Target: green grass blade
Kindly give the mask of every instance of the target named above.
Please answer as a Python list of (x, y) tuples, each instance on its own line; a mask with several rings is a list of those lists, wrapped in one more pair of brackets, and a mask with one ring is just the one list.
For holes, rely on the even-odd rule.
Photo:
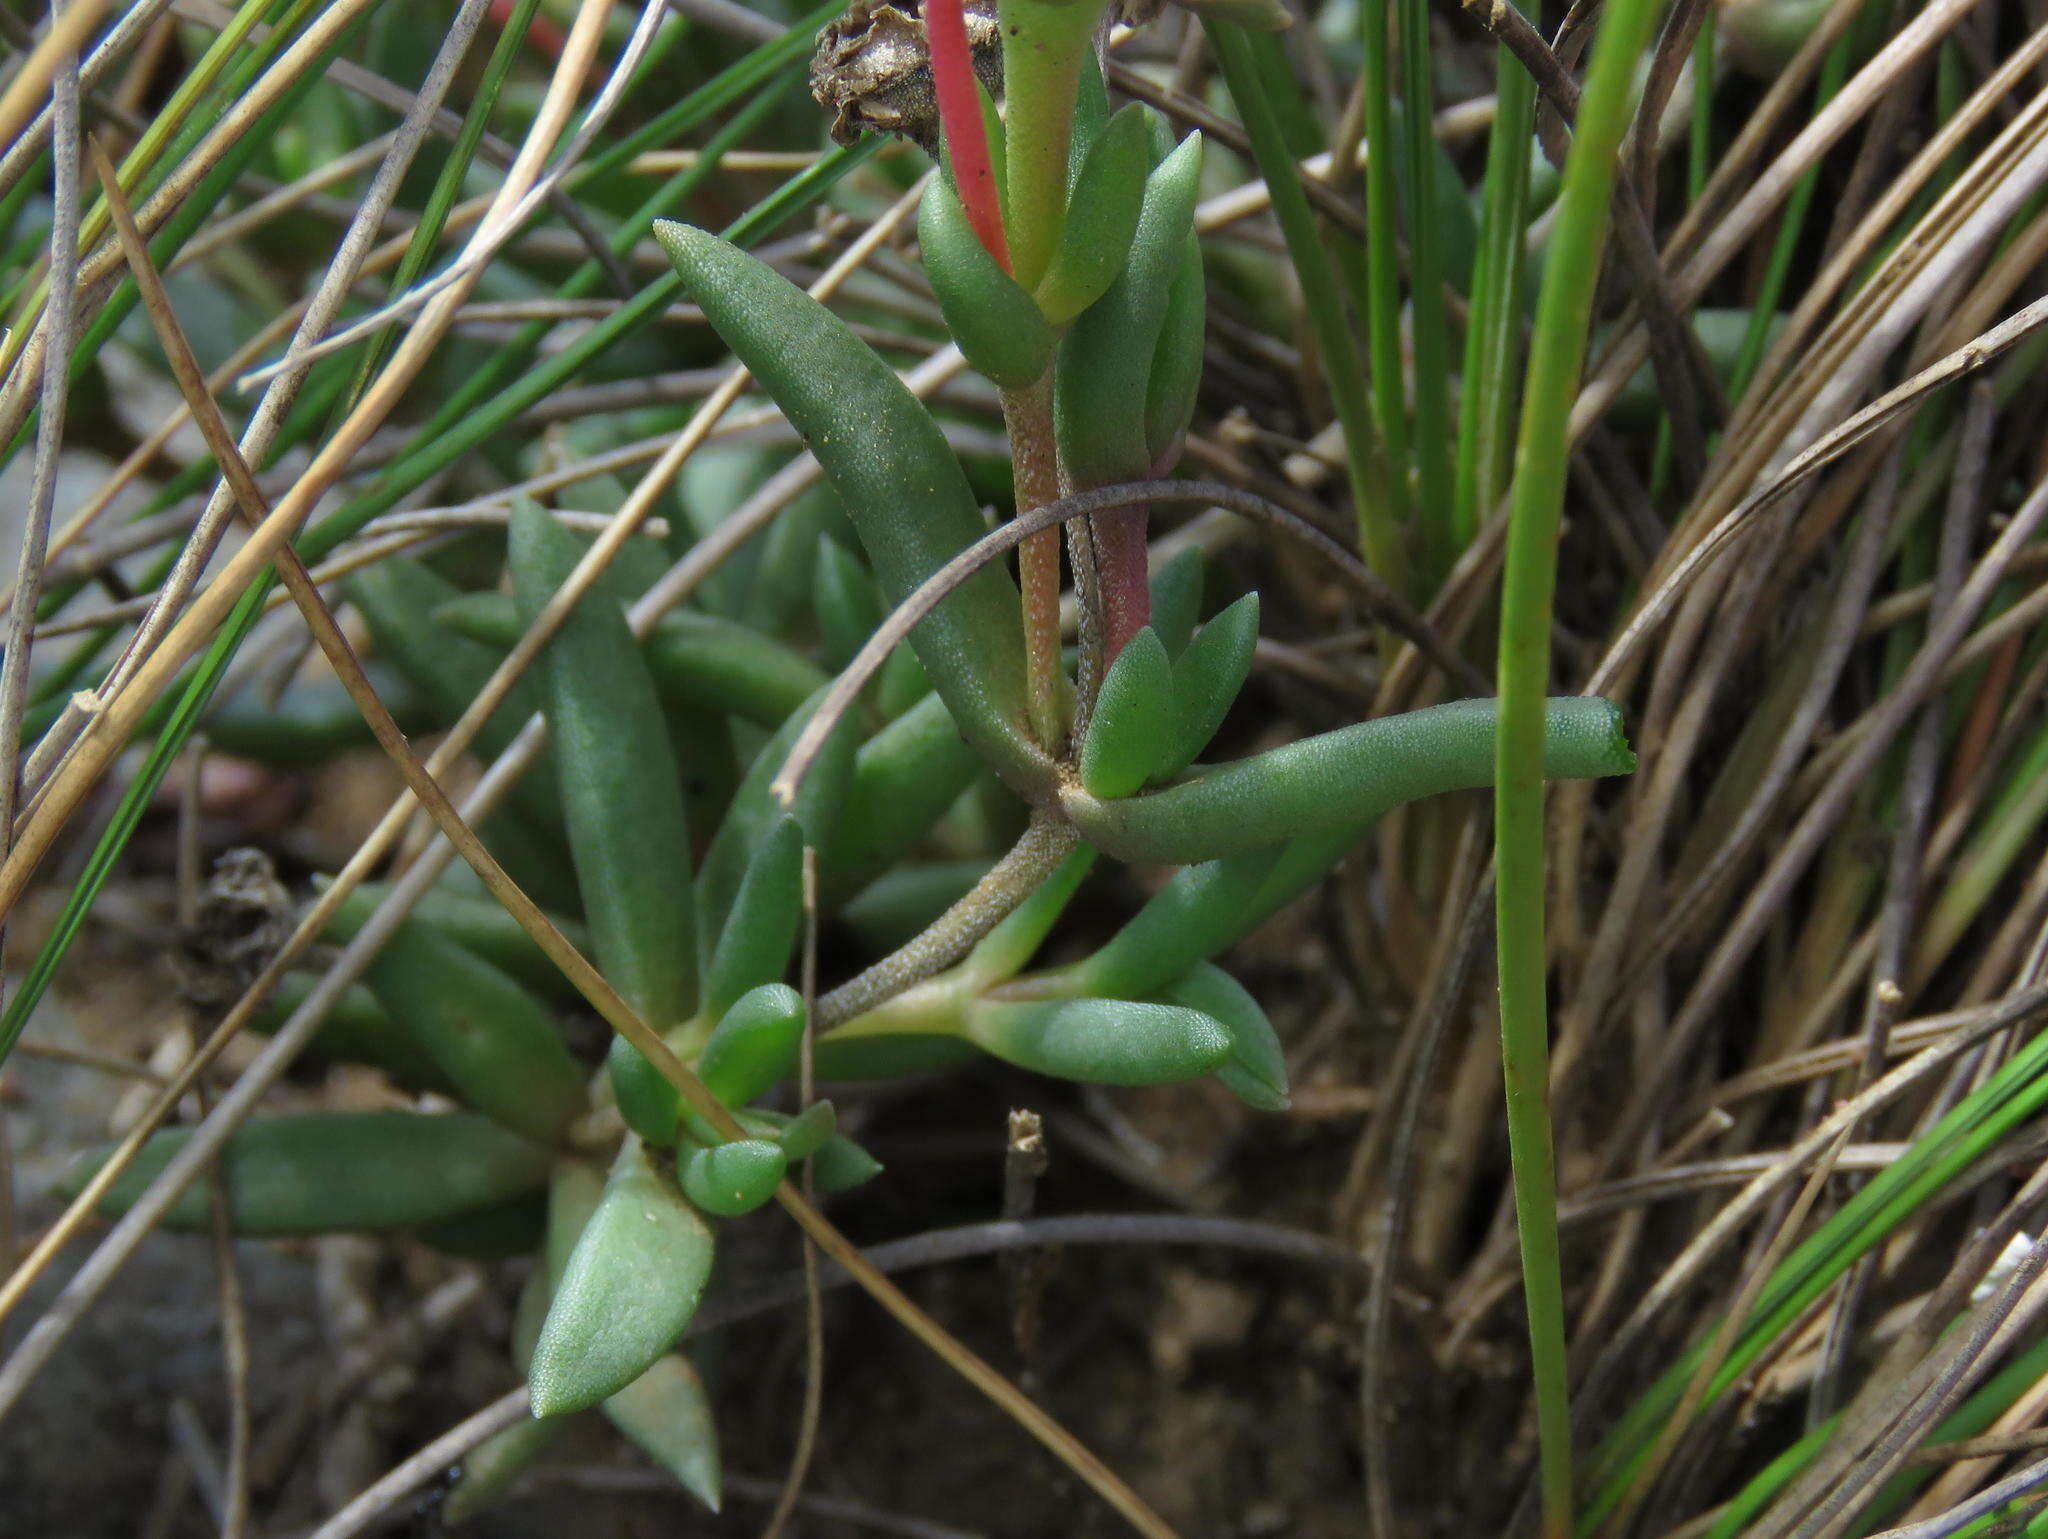
[(1433, 120), (1434, 91), (1428, 0), (1397, 0), (1396, 19), (1402, 78), (1402, 203), (1411, 264), (1411, 327), (1414, 362), (1414, 445), (1422, 596), (1432, 593), (1454, 561), (1458, 545), (1454, 525), (1453, 437), (1451, 428), (1448, 324), (1444, 296), (1444, 267), (1437, 198), (1437, 145)]
[(1504, 1076), (1539, 1431), (1543, 1528), (1546, 1539), (1562, 1539), (1572, 1531), (1572, 1470), (1570, 1412), (1548, 1078), (1546, 860), (1541, 750), (1562, 500), (1570, 449), (1569, 414), (1580, 383), (1622, 141), (1631, 116), (1634, 67), (1658, 15), (1655, 0), (1610, 0), (1601, 23), (1564, 178), (1532, 336), (1517, 455), (1501, 612), (1496, 797), (1497, 944)]
[(1468, 544), (1506, 489), (1525, 300), (1525, 248), (1536, 93), (1533, 79), (1506, 48), (1497, 51), (1496, 113), (1485, 176), (1484, 207), (1467, 334), (1452, 531), (1458, 549)]
[(1389, 0), (1367, 0), (1360, 6), (1365, 137), (1368, 151), (1365, 178), (1367, 228), (1365, 315), (1375, 416), (1391, 472), (1388, 481), (1389, 516), (1403, 529), (1411, 522), (1410, 460), (1400, 288), (1399, 177), (1396, 163), (1390, 55)]

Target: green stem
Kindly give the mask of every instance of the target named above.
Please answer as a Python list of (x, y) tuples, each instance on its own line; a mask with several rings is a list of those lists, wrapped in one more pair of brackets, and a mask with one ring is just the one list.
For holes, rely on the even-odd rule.
[(1058, 248), (1065, 220), (1072, 127), (1081, 71), (1103, 9), (1097, 0), (1000, 0), (999, 15), (1005, 77), (1005, 127), (1007, 178), (1006, 227), (1013, 275), (1026, 290), (1034, 290)]
[(1399, 179), (1395, 164), (1389, 48), (1388, 0), (1372, 0), (1361, 7), (1364, 124), (1368, 150), (1365, 184), (1368, 236), (1366, 250), (1366, 318), (1375, 414), (1392, 473), (1387, 480), (1387, 494), (1391, 519), (1405, 528), (1412, 514), (1408, 482), (1409, 451), (1401, 313), (1398, 204)]
[(1567, 1539), (1572, 1521), (1571, 1427), (1552, 1133), (1548, 1099), (1547, 944), (1544, 917), (1546, 862), (1541, 754), (1561, 506), (1570, 445), (1569, 414), (1580, 381), (1623, 135), (1631, 115), (1634, 67), (1658, 14), (1657, 0), (1612, 0), (1602, 20), (1560, 195), (1560, 206), (1539, 296), (1523, 404), (1502, 597), (1496, 790), (1497, 944), (1504, 1078), (1536, 1402), (1545, 1539)]
[[(1019, 571), (1027, 668), (1027, 706), (1034, 733), (1048, 752), (1056, 756), (1062, 753), (1067, 735), (1066, 681), (1061, 662), (1060, 591), (1060, 533), (1050, 528), (1026, 538), (1019, 548)], [(1002, 405), (1012, 453), (1015, 506), (1021, 514), (1058, 499), (1060, 491), (1050, 375), (1029, 388), (1002, 392)]]

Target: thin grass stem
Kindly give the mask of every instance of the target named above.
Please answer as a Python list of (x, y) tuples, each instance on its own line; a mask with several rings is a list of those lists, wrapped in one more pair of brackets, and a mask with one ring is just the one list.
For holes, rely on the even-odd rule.
[(1658, 15), (1656, 0), (1610, 0), (1601, 23), (1567, 165), (1536, 312), (1517, 452), (1502, 594), (1496, 785), (1497, 950), (1506, 1106), (1535, 1388), (1544, 1536), (1565, 1539), (1573, 1527), (1571, 1425), (1552, 1131), (1549, 1111), (1545, 827), (1541, 761), (1544, 699), (1549, 686), (1552, 613), (1572, 402), (1578, 391), (1618, 170), (1620, 146), (1631, 116), (1634, 67)]

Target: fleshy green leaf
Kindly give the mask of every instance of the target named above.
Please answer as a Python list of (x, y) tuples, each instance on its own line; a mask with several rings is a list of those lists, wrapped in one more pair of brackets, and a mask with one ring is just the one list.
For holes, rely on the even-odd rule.
[[(1074, 785), (1063, 790), (1061, 803), (1088, 841), (1121, 859), (1182, 863), (1207, 860), (1335, 827), (1364, 825), (1402, 802), (1493, 782), (1495, 704), (1492, 700), (1465, 700), (1361, 723), (1232, 763), (1208, 767), (1191, 780), (1144, 795), (1107, 802)], [(1618, 710), (1604, 699), (1568, 698), (1549, 702), (1545, 762), (1546, 779), (1591, 778), (1629, 773), (1634, 766)]]
[(1176, 460), (1194, 411), (1204, 367), (1207, 308), (1206, 281), (1199, 238), (1191, 229), (1184, 241), (1180, 261), (1174, 273), (1147, 390), (1146, 443), (1154, 472)]
[(1036, 891), (977, 943), (960, 967), (982, 987), (1011, 978), (1031, 960), (1094, 865), (1095, 853), (1084, 846), (1070, 854)]
[(715, 1026), (696, 1065), (696, 1072), (713, 1094), (728, 1107), (749, 1104), (792, 1070), (802, 1038), (804, 1019), (803, 998), (787, 985), (776, 983), (755, 987), (736, 1001)]
[(1215, 1072), (1216, 1078), (1248, 1104), (1264, 1111), (1283, 1111), (1289, 1108), (1288, 1077), (1284, 1052), (1265, 1012), (1243, 986), (1221, 969), (1205, 962), (1175, 983), (1163, 996), (1166, 1002), (1195, 1009), (1225, 1024), (1231, 1035), (1231, 1051), (1224, 1063)]
[(893, 1034), (822, 1036), (814, 1046), (814, 1062), (818, 1077), (827, 1080), (854, 1081), (911, 1077), (955, 1068), (980, 1058), (979, 1048), (957, 1036), (933, 1034)]
[[(560, 775), (571, 850), (597, 965), (614, 988), (654, 1029), (665, 1030), (691, 1016), (696, 1002), (694, 911), (690, 888), (691, 849), (678, 770), (651, 677), (621, 611), (606, 592), (596, 589), (567, 617), (540, 657), (550, 751)], [(509, 550), (515, 596), (523, 619), (530, 625), (566, 581), (583, 553), (581, 543), (529, 498), (513, 504)]]
[(802, 861), (804, 830), (796, 817), (781, 817), (756, 847), (718, 938), (705, 979), (704, 1015), (720, 1019), (750, 989), (781, 980), (795, 944), (802, 914)]
[(607, 1071), (617, 1109), (628, 1128), (651, 1146), (666, 1148), (674, 1146), (682, 1104), (679, 1092), (627, 1038), (614, 1034), (607, 1051)]
[[(1284, 855), (1281, 846), (1271, 846), (1227, 858), (1188, 866), (1174, 875), (1109, 942), (1071, 971), (1073, 982), (1080, 992), (1143, 997), (1155, 993), (1244, 934), (1257, 898)], [(1332, 862), (1352, 833), (1330, 836)]]
[[(467, 1104), (531, 1139), (551, 1141), (586, 1108), (585, 1072), (566, 1049), (552, 1011), (513, 979), (415, 917), (401, 923), (366, 969), (365, 979), (381, 1006), (413, 1035)], [(341, 905), (329, 934), (352, 934), (375, 907), (373, 898), (359, 889)]]
[(1151, 162), (1149, 136), (1144, 109), (1133, 102), (1114, 114), (1090, 147), (1072, 187), (1060, 245), (1035, 294), (1039, 306), (1053, 326), (1065, 325), (1102, 297), (1124, 268), (1138, 224)]
[(463, 1459), (446, 1499), (439, 1509), (441, 1520), (451, 1527), (460, 1527), (505, 1496), (521, 1475), (525, 1474), (559, 1437), (565, 1424), (559, 1420), (537, 1421), (529, 1419), (508, 1427), (483, 1442)]
[(885, 1167), (857, 1143), (842, 1134), (833, 1134), (812, 1155), (812, 1174), (815, 1190), (822, 1195), (833, 1195), (856, 1187), (880, 1174)]
[(1055, 369), (1055, 420), (1062, 465), (1077, 488), (1091, 488), (1144, 476), (1152, 463), (1147, 439), (1150, 380), (1176, 272), (1192, 225), (1202, 159), (1202, 139), (1192, 134), (1150, 175), (1125, 269), (1100, 300), (1080, 314), (1059, 347)]
[(852, 720), (843, 721), (831, 734), (791, 808), (782, 808), (770, 788), (792, 745), (818, 704), (815, 698), (792, 716), (760, 750), (732, 801), (698, 873), (696, 889), (705, 970), (710, 968), (713, 938), (720, 934), (737, 901), (756, 850), (786, 818), (793, 817), (802, 829), (803, 841), (818, 849), (821, 866), (834, 858), (837, 825), (852, 772), (857, 735)]
[(879, 593), (863, 564), (829, 537), (818, 541), (814, 575), (814, 605), (825, 661), (834, 670), (844, 669), (884, 618)]
[(1025, 388), (1042, 376), (1052, 356), (1053, 335), (1034, 298), (1010, 276), (979, 241), (949, 178), (934, 178), (921, 203), (918, 234), (924, 265), (949, 331), (972, 367), (1003, 389)]
[(779, 1144), (787, 1160), (793, 1164), (814, 1155), (837, 1131), (837, 1111), (828, 1099), (813, 1102), (795, 1116), (776, 1114), (749, 1114), (758, 1117), (765, 1116), (764, 1136), (772, 1136)]
[(982, 762), (964, 742), (942, 699), (928, 694), (862, 745), (855, 755), (833, 847), (820, 875), (827, 902), (889, 872), (970, 786)]
[(1120, 652), (1104, 678), (1080, 756), (1080, 779), (1089, 795), (1106, 801), (1131, 795), (1157, 774), (1177, 745), (1175, 669), (1155, 631), (1148, 626), (1138, 631)]
[[(810, 445), (853, 523), (890, 601), (899, 602), (984, 531), (979, 507), (937, 424), (884, 363), (840, 320), (752, 257), (707, 232), (659, 221), (654, 228), (688, 290), (722, 338), (748, 366)], [(1015, 583), (994, 564), (961, 586), (912, 634), (913, 645), (964, 735), (1006, 779), (1026, 795), (1050, 785), (1055, 769), (1028, 729), (1020, 604)]]
[(1075, 999), (1014, 1002), (988, 999), (977, 1002), (968, 1013), (968, 1034), (975, 1043), (994, 1056), (1037, 1073), (1090, 1083), (1118, 1085), (1145, 1085), (1182, 1081), (1213, 1071), (1228, 1058), (1232, 1044), (1228, 1029), (1204, 1013), (1182, 1007), (1104, 999)]
[(1172, 690), (1174, 718), (1169, 735), (1171, 748), (1162, 758), (1154, 778), (1168, 781), (1185, 771), (1214, 737), (1244, 684), (1252, 661), (1259, 626), (1260, 610), (1258, 595), (1252, 592), (1237, 600), (1205, 626), (1173, 665)]
[(684, 1149), (677, 1162), (684, 1193), (695, 1206), (716, 1216), (729, 1217), (751, 1213), (773, 1199), (776, 1188), (786, 1174), (788, 1159), (782, 1147), (770, 1140), (749, 1138)]
[(1188, 645), (1199, 617), (1205, 581), (1204, 559), (1199, 548), (1189, 547), (1179, 552), (1151, 577), (1151, 624), (1170, 656), (1178, 658)]
[[(698, 611), (675, 611), (664, 617), (641, 644), (650, 673), (664, 701), (774, 728), (829, 680), (810, 660), (752, 627)], [(433, 608), (433, 619), (459, 635), (484, 643), (500, 653), (510, 649), (523, 630), (511, 594), (475, 591), (453, 597)]]
[(694, 1366), (681, 1353), (669, 1353), (656, 1360), (642, 1375), (603, 1403), (603, 1413), (617, 1428), (715, 1514), (721, 1508), (722, 1463), (716, 1424), (708, 1395)]
[(1280, 0), (1172, 0), (1176, 5), (1206, 19), (1234, 23), (1254, 31), (1281, 31), (1292, 25), (1292, 15)]
[(638, 1140), (629, 1138), (563, 1271), (533, 1353), (528, 1382), (534, 1415), (544, 1417), (587, 1408), (613, 1395), (644, 1373), (680, 1336), (696, 1308), (713, 1259), (713, 1230), (650, 1159)]
[[(341, 1232), (381, 1232), (437, 1225), (499, 1206), (546, 1184), (549, 1152), (477, 1115), (379, 1111), (253, 1117), (229, 1142), (223, 1163), (234, 1231), (247, 1238), (287, 1238)], [(116, 1218), (127, 1210), (186, 1143), (190, 1130), (176, 1129), (155, 1134), (97, 1205), (101, 1213)], [(196, 1231), (207, 1223), (209, 1186), (202, 1182), (190, 1187), (166, 1215), (167, 1228)], [(60, 1185), (65, 1195), (75, 1195), (109, 1156), (101, 1151), (83, 1157)]]

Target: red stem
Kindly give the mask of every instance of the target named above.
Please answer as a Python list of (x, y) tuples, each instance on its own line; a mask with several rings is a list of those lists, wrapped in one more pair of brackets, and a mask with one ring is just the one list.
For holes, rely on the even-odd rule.
[(964, 209), (976, 236), (1007, 272), (1010, 268), (1010, 259), (985, 131), (978, 83), (973, 69), (962, 0), (926, 0), (923, 8), (941, 128)]

